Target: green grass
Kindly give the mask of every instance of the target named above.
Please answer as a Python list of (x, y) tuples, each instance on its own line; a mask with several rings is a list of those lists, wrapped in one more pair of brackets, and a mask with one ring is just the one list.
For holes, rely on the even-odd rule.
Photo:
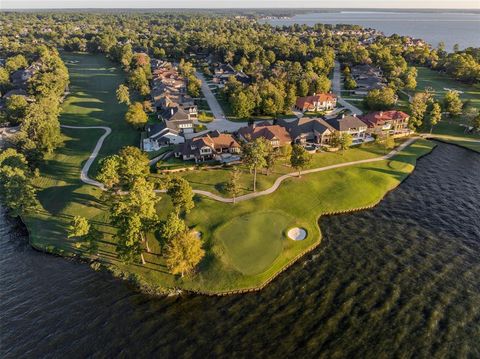
[[(384, 147), (375, 143), (369, 143), (354, 147), (344, 152), (325, 152), (312, 154), (312, 159), (307, 169), (328, 166), (334, 164), (366, 159), (382, 156), (386, 153)], [(194, 188), (205, 190), (224, 196), (228, 196), (225, 192), (224, 188), (230, 177), (231, 167), (224, 167), (216, 169), (201, 169), (183, 172), (176, 174), (188, 180)], [(276, 165), (267, 176), (263, 171), (259, 171), (257, 175), (257, 190), (262, 191), (272, 186), (276, 178), (287, 173), (295, 172), (283, 159), (279, 159)], [(253, 191), (253, 175), (246, 166), (241, 165), (237, 166), (240, 171), (239, 183), (241, 194), (249, 193)], [(166, 169), (173, 165), (181, 167), (182, 163), (177, 158), (173, 163), (169, 163), (170, 160), (161, 164), (162, 168)], [(193, 161), (183, 163), (183, 167), (192, 166)], [(397, 143), (398, 145), (406, 139), (398, 139)]]
[(473, 85), (465, 84), (461, 82), (451, 79), (447, 74), (432, 70), (425, 67), (418, 67), (417, 84), (417, 91), (423, 91), (427, 88), (432, 88), (437, 96), (438, 99), (442, 100), (446, 92), (445, 88), (453, 89), (464, 92), (459, 95), (463, 101), (470, 100), (473, 106), (476, 106), (480, 111), (480, 84)]
[[(40, 210), (23, 218), (29, 230), (31, 243), (40, 248), (55, 247), (57, 251), (76, 252), (71, 241), (66, 240), (66, 229), (73, 216), (80, 215), (87, 217), (105, 233), (113, 233), (107, 222), (103, 203), (99, 200), (101, 193), (99, 189), (83, 184), (80, 180), (80, 171), (104, 130), (80, 129), (62, 129), (64, 143), (40, 167), (40, 177), (35, 180), (38, 191), (38, 196), (41, 206)], [(125, 75), (103, 56), (65, 53), (61, 55), (64, 60), (75, 60), (79, 63), (68, 63), (71, 83), (70, 88), (71, 93), (65, 100), (60, 120), (61, 124), (79, 126), (108, 126), (112, 128), (112, 134), (106, 139), (98, 157), (91, 169), (90, 173), (95, 173), (99, 159), (117, 152), (124, 145), (139, 145), (139, 132), (129, 128), (123, 119), (126, 107), (117, 103), (114, 90), (125, 80)], [(101, 242), (99, 251), (103, 251), (106, 245)]]
[(234, 218), (216, 231), (216, 236), (223, 245), (225, 250), (226, 255), (224, 259), (236, 269), (242, 273), (248, 275), (258, 274), (266, 270), (278, 256), (281, 252), (283, 244), (286, 239), (283, 233), (286, 228), (282, 228), (282, 226), (292, 220), (285, 216), (283, 212), (275, 211), (270, 211), (266, 212), (257, 212), (253, 214), (249, 214)]
[[(39, 211), (24, 218), (33, 245), (62, 255), (85, 254), (66, 238), (66, 229), (73, 216), (80, 215), (89, 219), (103, 235), (95, 255), (104, 263), (113, 267), (115, 273), (123, 273), (127, 277), (134, 276), (154, 288), (181, 288), (211, 292), (239, 289), (260, 285), (277, 273), (306, 250), (319, 243), (321, 236), (317, 220), (322, 214), (334, 211), (341, 211), (375, 204), (390, 190), (397, 186), (413, 169), (417, 157), (431, 150), (433, 144), (423, 140), (415, 143), (391, 160), (375, 162), (288, 179), (273, 194), (234, 204), (221, 203), (205, 197), (195, 196), (195, 207), (186, 217), (187, 224), (202, 233), (206, 255), (194, 276), (182, 278), (170, 274), (165, 265), (156, 231), (147, 234), (152, 253), (145, 254), (146, 265), (135, 263), (125, 264), (118, 260), (115, 251), (115, 228), (110, 225), (105, 203), (101, 201), (101, 191), (94, 187), (82, 184), (79, 179), (80, 170), (101, 134), (101, 130), (63, 130), (65, 142), (41, 168), (41, 177), (35, 182), (39, 189), (39, 199), (42, 207)], [(61, 122), (73, 125), (109, 125), (113, 130), (101, 152), (101, 157), (113, 153), (126, 144), (138, 144), (139, 134), (125, 125), (123, 119), (125, 108), (116, 104), (115, 89), (124, 79), (124, 74), (101, 56), (66, 54), (66, 58), (80, 60), (80, 64), (70, 65), (72, 95), (65, 101)], [(383, 150), (374, 147), (349, 150), (344, 154), (331, 154), (315, 158), (315, 165), (346, 161), (354, 158), (375, 157)], [(305, 228), (309, 236), (303, 241), (285, 240), (284, 231), (294, 225)], [(160, 218), (164, 219), (173, 208), (168, 195), (162, 194), (157, 208)], [(209, 182), (206, 186), (216, 186), (224, 180), (220, 176), (213, 182), (211, 174), (205, 177)], [(192, 180), (192, 187), (197, 188), (202, 186)], [(249, 224), (244, 229), (239, 218)], [(273, 176), (262, 177), (271, 183)]]

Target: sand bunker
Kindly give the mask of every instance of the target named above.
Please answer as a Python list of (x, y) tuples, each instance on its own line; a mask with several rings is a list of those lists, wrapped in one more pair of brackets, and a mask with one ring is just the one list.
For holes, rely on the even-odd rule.
[(302, 228), (297, 227), (290, 229), (287, 234), (288, 237), (293, 240), (303, 240), (306, 238), (307, 234), (307, 232)]

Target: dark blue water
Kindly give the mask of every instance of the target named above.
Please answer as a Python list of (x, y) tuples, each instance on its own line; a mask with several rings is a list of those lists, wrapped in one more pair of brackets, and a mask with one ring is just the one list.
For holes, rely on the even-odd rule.
[(480, 155), (454, 146), (440, 144), (429, 156), (422, 158), (413, 174), (374, 209), (346, 215), (323, 218), (320, 223), (325, 237), (318, 250), (301, 260), (260, 293), (218, 298), (195, 296), (151, 298), (135, 292), (124, 283), (91, 270), (85, 265), (36, 252), (27, 243), (26, 233), (18, 223), (0, 216), (0, 358), (75, 358), (79, 357), (170, 358), (192, 357), (275, 358), (480, 358)]
[(274, 19), (261, 21), (276, 25), (291, 25), (296, 23), (301, 24), (313, 25), (317, 23), (330, 24), (354, 24), (376, 29), (388, 36), (393, 34), (406, 35), (423, 39), (435, 47), (441, 42), (445, 43), (447, 50), (452, 50), (454, 44), (459, 44), (461, 49), (468, 47), (480, 47), (480, 13), (474, 10), (463, 13), (439, 12), (405, 12), (399, 11), (346, 11), (300, 14), (288, 19)]

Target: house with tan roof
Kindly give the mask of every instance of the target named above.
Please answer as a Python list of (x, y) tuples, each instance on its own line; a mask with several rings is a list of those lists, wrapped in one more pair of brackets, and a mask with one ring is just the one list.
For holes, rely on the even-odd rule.
[(296, 109), (303, 112), (308, 111), (325, 111), (332, 110), (336, 107), (337, 99), (337, 95), (330, 93), (321, 93), (319, 94), (315, 94), (312, 96), (301, 97), (297, 98), (295, 105)]
[(368, 125), (354, 114), (352, 115), (343, 115), (339, 117), (326, 120), (338, 133), (342, 134), (346, 133), (352, 136), (352, 143), (355, 144), (363, 143), (367, 138), (367, 133)]
[(322, 145), (330, 145), (332, 137), (335, 132), (335, 128), (331, 126), (328, 122), (321, 118), (314, 118), (302, 117), (304, 118), (297, 119), (293, 121), (279, 120), (279, 125), (285, 128), (289, 134), (292, 140), (292, 142), (303, 145), (313, 144)]
[(383, 111), (372, 112), (367, 114), (360, 117), (368, 126), (368, 133), (378, 135), (383, 135), (387, 134), (395, 136), (404, 136), (409, 134), (412, 132), (408, 126), (409, 119), (409, 115), (402, 111), (395, 110)]
[(277, 148), (283, 146), (292, 142), (290, 135), (286, 129), (287, 128), (277, 125), (273, 125), (267, 122), (262, 123), (258, 124), (253, 123), (252, 125), (240, 128), (237, 133), (238, 138), (243, 141), (247, 142), (252, 141), (258, 138), (264, 138), (269, 141), (273, 148)]
[(197, 163), (212, 160), (219, 161), (225, 163), (235, 162), (240, 160), (241, 145), (240, 145), (231, 134), (223, 133), (216, 131), (212, 131), (212, 132), (189, 139), (175, 147), (174, 153), (175, 157), (185, 160), (193, 160)]

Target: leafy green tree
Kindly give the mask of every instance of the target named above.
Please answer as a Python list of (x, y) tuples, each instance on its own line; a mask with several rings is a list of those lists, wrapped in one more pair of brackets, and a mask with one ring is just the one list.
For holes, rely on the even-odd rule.
[(26, 115), (28, 104), (27, 100), (26, 100), (25, 96), (17, 95), (13, 95), (7, 99), (5, 109), (6, 117), (10, 124), (15, 125), (21, 122)]
[(129, 188), (132, 184), (137, 178), (146, 178), (150, 172), (149, 167), (149, 161), (147, 155), (138, 148), (133, 146), (127, 146), (122, 148), (119, 152), (119, 168), (120, 182), (123, 187)]
[(23, 154), (19, 153), (14, 149), (8, 148), (0, 153), (0, 200), (9, 210), (9, 214), (14, 217), (18, 216), (35, 209), (38, 203), (36, 196), (36, 191), (32, 183), (33, 175), (28, 166), (27, 160)]
[(365, 104), (369, 109), (374, 110), (384, 110), (389, 109), (394, 106), (397, 100), (397, 97), (394, 90), (388, 87), (381, 89), (375, 89), (368, 92), (364, 100)]
[(112, 189), (116, 187), (120, 184), (120, 174), (119, 172), (121, 160), (120, 156), (116, 155), (112, 155), (105, 158), (100, 161), (100, 168), (99, 172), (96, 177), (98, 181), (104, 184), (107, 189)]
[(173, 205), (178, 213), (183, 210), (185, 213), (189, 213), (194, 206), (193, 198), (194, 194), (192, 189), (188, 181), (181, 177), (176, 177), (171, 180), (168, 188), (167, 193), (171, 198)]
[(41, 98), (36, 102), (28, 106), (25, 117), (21, 125), (18, 137), (18, 145), (29, 158), (36, 159), (41, 159), (46, 154), (50, 153), (62, 143), (60, 128), (58, 117), (60, 111), (58, 101), (48, 97), (46, 98)]
[(266, 157), (268, 153), (268, 146), (266, 140), (260, 137), (249, 143), (244, 144), (243, 148), (242, 155), (243, 162), (247, 165), (251, 172), (253, 171), (254, 175), (253, 182), (253, 190), (255, 193), (256, 189), (257, 170), (266, 167)]
[(449, 113), (450, 116), (457, 116), (461, 114), (463, 105), (458, 92), (450, 90), (445, 94), (444, 101), (444, 107), (445, 111)]
[(5, 63), (5, 67), (9, 73), (11, 73), (17, 70), (28, 67), (28, 63), (26, 57), (21, 54), (19, 54), (8, 58)]
[(200, 262), (206, 253), (202, 248), (202, 243), (195, 232), (191, 231), (186, 231), (175, 236), (167, 245), (165, 253), (166, 263), (170, 271), (175, 275), (180, 274), (182, 278), (186, 275), (190, 274)]
[(237, 167), (234, 167), (231, 172), (229, 180), (226, 184), (225, 188), (228, 194), (232, 196), (234, 205), (236, 202), (236, 198), (240, 193), (241, 190), (239, 185), (240, 175), (239, 171)]
[(248, 118), (252, 115), (255, 105), (251, 98), (244, 92), (240, 90), (240, 92), (233, 94), (230, 98), (232, 109), (235, 115), (240, 118)]
[(409, 126), (413, 129), (419, 128), (422, 124), (428, 107), (428, 104), (431, 100), (431, 95), (427, 92), (421, 92), (415, 94), (412, 99), (409, 105), (410, 112), (411, 114), (409, 122)]
[(179, 217), (177, 211), (172, 211), (174, 212), (169, 213), (166, 220), (160, 223), (159, 229), (160, 241), (160, 245), (162, 246), (167, 243), (168, 243), (176, 236), (188, 230), (188, 228), (183, 220)]
[(352, 136), (345, 132), (341, 132), (343, 133), (335, 133), (333, 137), (332, 142), (333, 145), (338, 147), (342, 152), (342, 154), (345, 150), (349, 149), (352, 144), (353, 140)]
[(297, 170), (298, 170), (298, 177), (302, 176), (301, 175), (301, 170), (307, 166), (310, 162), (311, 161), (311, 157), (308, 152), (307, 152), (303, 146), (296, 144), (292, 145), (292, 150), (290, 160), (291, 166)]
[(128, 86), (124, 85), (125, 84), (120, 84), (116, 92), (117, 101), (120, 103), (125, 103), (123, 104), (129, 105), (131, 104), (130, 100), (130, 96)]
[(8, 70), (4, 67), (0, 67), (0, 90), (5, 91), (9, 85), (10, 83)]
[(136, 102), (128, 106), (128, 109), (125, 115), (125, 118), (126, 122), (136, 128), (143, 128), (147, 122), (148, 121), (148, 117), (143, 108), (142, 104), (140, 102)]
[(285, 162), (286, 165), (290, 158), (292, 151), (292, 145), (289, 143), (282, 146), (280, 148), (280, 153)]
[(200, 95), (201, 81), (198, 79), (192, 74), (193, 75), (189, 75), (187, 79), (187, 91), (190, 96), (195, 97), (199, 97)]
[(139, 92), (142, 96), (147, 96), (150, 92), (150, 90), (148, 78), (144, 68), (140, 67), (137, 67), (130, 72), (129, 81), (130, 84), (132, 88)]
[(149, 253), (148, 239), (147, 241), (146, 232), (154, 227), (158, 220), (156, 212), (156, 205), (160, 198), (155, 195), (153, 184), (148, 182), (144, 177), (139, 177), (134, 180), (130, 189), (127, 193), (116, 195), (110, 207), (110, 216), (114, 225), (118, 228), (117, 235), (118, 240), (117, 245), (117, 251), (121, 259), (128, 261), (133, 260), (136, 256), (140, 256), (143, 264), (145, 264), (145, 260), (143, 256), (143, 246)]
[(414, 67), (410, 67), (404, 77), (404, 84), (406, 89), (411, 90), (415, 90), (415, 89), (417, 86), (417, 80), (416, 82), (417, 74), (417, 69)]
[(441, 120), (442, 116), (442, 111), (441, 107), (439, 103), (435, 102), (432, 107), (432, 109), (430, 112), (429, 120), (430, 124), (430, 133), (432, 133), (433, 127)]
[(357, 87), (357, 83), (356, 82), (351, 76), (347, 76), (345, 79), (345, 89), (349, 90), (353, 90)]
[(68, 233), (67, 237), (70, 238), (76, 238), (80, 239), (84, 238), (89, 234), (90, 230), (90, 225), (87, 219), (81, 216), (75, 216), (71, 222), (69, 226), (67, 231)]

